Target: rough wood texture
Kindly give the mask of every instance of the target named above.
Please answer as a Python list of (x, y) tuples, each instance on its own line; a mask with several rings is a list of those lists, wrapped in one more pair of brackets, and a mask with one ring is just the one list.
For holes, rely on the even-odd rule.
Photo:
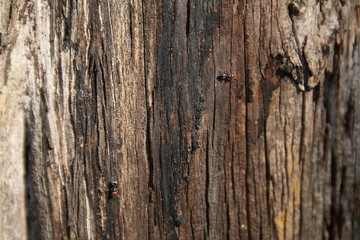
[[(360, 234), (360, 50), (359, 46), (360, 18), (360, 0), (249, 1), (209, 0), (135, 0), (127, 1), (105, 0), (0, 0), (0, 164), (2, 171), (0, 178), (0, 239), (7, 239), (69, 239), (356, 239)], [(118, 180), (119, 198), (109, 199), (108, 182)], [(220, 70), (237, 76), (229, 81), (217, 81)]]

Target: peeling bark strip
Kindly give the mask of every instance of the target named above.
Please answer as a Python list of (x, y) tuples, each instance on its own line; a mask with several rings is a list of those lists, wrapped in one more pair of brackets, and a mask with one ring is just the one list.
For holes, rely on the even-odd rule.
[[(359, 38), (360, 20), (360, 1), (311, 0), (297, 1), (161, 0), (138, 1), (94, 0), (62, 0), (50, 1), (0, 0), (0, 95), (0, 163), (2, 170), (0, 189), (0, 199), (6, 199), (0, 206), (0, 239), (114, 239), (356, 239), (360, 234), (360, 159), (360, 56)], [(233, 76), (227, 81), (217, 81), (220, 71)], [(115, 190), (118, 196), (108, 198)]]

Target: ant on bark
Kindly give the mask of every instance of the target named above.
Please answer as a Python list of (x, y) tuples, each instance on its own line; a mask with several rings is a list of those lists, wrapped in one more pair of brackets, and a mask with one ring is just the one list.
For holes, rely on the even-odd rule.
[(235, 75), (231, 73), (221, 72), (220, 71), (218, 77), (217, 75), (217, 80), (220, 81), (225, 81), (227, 82), (235, 79)]
[(119, 196), (118, 189), (117, 191), (118, 184), (116, 180), (112, 180), (108, 185), (109, 189), (108, 198), (111, 199)]

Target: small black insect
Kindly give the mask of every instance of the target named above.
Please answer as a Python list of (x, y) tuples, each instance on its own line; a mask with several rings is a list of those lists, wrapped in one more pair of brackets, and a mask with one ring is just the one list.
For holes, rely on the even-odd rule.
[(235, 75), (233, 74), (231, 74), (223, 72), (224, 73), (220, 73), (217, 77), (217, 80), (220, 81), (225, 81), (227, 82), (232, 80), (235, 79)]
[(109, 189), (108, 198), (111, 199), (119, 196), (118, 189), (117, 191), (118, 184), (116, 180), (112, 180), (108, 185)]

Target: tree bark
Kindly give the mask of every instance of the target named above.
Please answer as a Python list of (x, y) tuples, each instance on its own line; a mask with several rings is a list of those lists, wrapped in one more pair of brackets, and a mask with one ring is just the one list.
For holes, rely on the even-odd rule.
[[(360, 78), (360, 0), (247, 1), (207, 0), (118, 1), (114, 0), (0, 0), (0, 164), (2, 171), (0, 178), (0, 239), (357, 239), (360, 234)], [(109, 182), (117, 181), (117, 189), (111, 189)], [(120, 196), (111, 196), (116, 190)]]

